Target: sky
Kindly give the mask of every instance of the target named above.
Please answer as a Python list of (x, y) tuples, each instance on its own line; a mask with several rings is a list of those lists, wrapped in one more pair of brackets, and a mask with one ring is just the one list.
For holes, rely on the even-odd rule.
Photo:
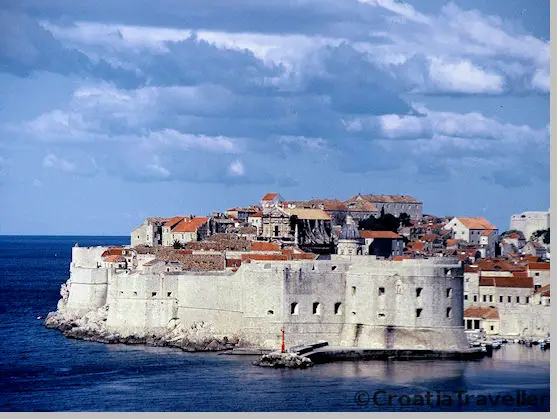
[(440, 216), (483, 216), (503, 231), (509, 228), (510, 214), (549, 209), (549, 0), (421, 0), (407, 3), (395, 0), (157, 0), (98, 0), (90, 3), (67, 0), (0, 0), (0, 141), (0, 234), (126, 235), (149, 216), (202, 215), (236, 206), (257, 203), (266, 192), (278, 192), (287, 200), (322, 198), (347, 199), (357, 194), (408, 194), (424, 202), (424, 213)]

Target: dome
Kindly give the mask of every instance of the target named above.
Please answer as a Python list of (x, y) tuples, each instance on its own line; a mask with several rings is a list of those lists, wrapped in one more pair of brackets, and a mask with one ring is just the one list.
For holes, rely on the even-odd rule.
[(346, 224), (343, 226), (339, 235), (339, 240), (360, 240), (361, 238), (360, 233), (357, 228), (355, 224), (349, 223), (351, 224)]

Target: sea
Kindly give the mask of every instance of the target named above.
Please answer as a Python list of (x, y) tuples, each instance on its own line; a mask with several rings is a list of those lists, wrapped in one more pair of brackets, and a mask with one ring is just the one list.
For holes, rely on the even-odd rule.
[(65, 338), (59, 331), (44, 328), (43, 322), (47, 313), (56, 309), (61, 284), (68, 280), (72, 246), (119, 245), (129, 244), (129, 237), (0, 236), (0, 411), (179, 411), (349, 411), (549, 411), (550, 377), (550, 351), (511, 343), (494, 352), (493, 357), (474, 361), (348, 361), (319, 365), (303, 370), (272, 369), (253, 366), (254, 357), (223, 355), (216, 353), (188, 353), (177, 349), (118, 344), (110, 345)]

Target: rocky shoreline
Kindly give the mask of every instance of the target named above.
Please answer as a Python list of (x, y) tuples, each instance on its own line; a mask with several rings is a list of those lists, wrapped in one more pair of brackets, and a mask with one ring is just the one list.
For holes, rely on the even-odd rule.
[(52, 312), (47, 315), (44, 324), (47, 328), (59, 330), (65, 337), (108, 344), (124, 344), (133, 345), (142, 344), (152, 346), (178, 348), (186, 352), (209, 351), (214, 352), (233, 349), (237, 344), (227, 339), (219, 339), (211, 336), (208, 325), (202, 322), (195, 324), (190, 327), (185, 328), (177, 322), (162, 333), (155, 333), (147, 335), (124, 334), (109, 332), (104, 326), (103, 312), (107, 312), (104, 307), (95, 312), (90, 312), (83, 316), (78, 316), (65, 312)]
[[(108, 344), (127, 344), (132, 345), (141, 344), (153, 346), (178, 348), (188, 352), (207, 351), (212, 352), (230, 350), (238, 346), (238, 342), (225, 339), (216, 338), (211, 325), (205, 322), (199, 322), (186, 327), (177, 320), (170, 321), (167, 328), (162, 332), (140, 335), (129, 333), (118, 333), (107, 330), (106, 323), (109, 309), (108, 305), (99, 308), (85, 314), (81, 314), (67, 309), (70, 279), (66, 283), (62, 284), (60, 292), (61, 298), (58, 303), (56, 311), (48, 313), (44, 322), (44, 327), (59, 330), (65, 337)], [(245, 341), (242, 346), (246, 345)]]
[(312, 361), (309, 358), (292, 353), (272, 353), (263, 355), (257, 360), (251, 363), (256, 366), (276, 368), (286, 368), (303, 369), (311, 367), (314, 365)]

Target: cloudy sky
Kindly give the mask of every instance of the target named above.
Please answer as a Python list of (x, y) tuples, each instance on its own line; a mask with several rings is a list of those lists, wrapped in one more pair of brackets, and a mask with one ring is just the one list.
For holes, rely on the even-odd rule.
[(157, 0), (105, 0), (78, 2), (71, 0), (20, 0), (0, 3), (0, 234), (126, 234), (146, 217), (204, 213), (256, 202), (267, 191), (278, 191), (287, 199), (322, 197), (348, 198), (358, 193), (408, 194), (424, 201), (424, 212), (437, 215), (485, 216), (502, 230), (508, 228), (510, 214), (528, 210), (546, 210), (549, 206), (549, 0), (423, 0), (406, 3), (395, 0)]

